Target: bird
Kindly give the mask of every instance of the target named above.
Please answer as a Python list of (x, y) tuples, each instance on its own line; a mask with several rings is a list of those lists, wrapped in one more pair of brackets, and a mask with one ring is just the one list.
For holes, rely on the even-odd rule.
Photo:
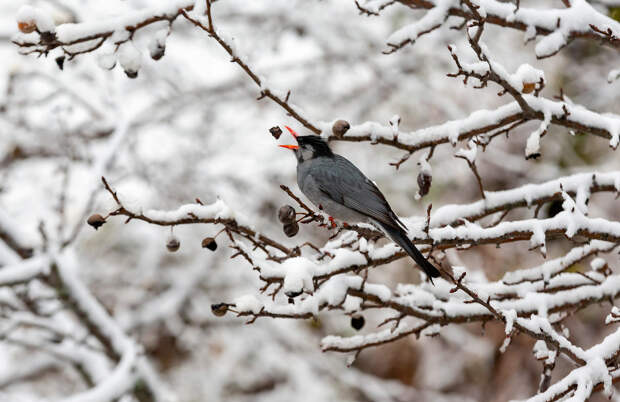
[(329, 215), (330, 222), (335, 225), (334, 218), (346, 223), (353, 222), (363, 222), (372, 224), (380, 229), (409, 255), (427, 275), (432, 284), (432, 278), (441, 276), (439, 270), (429, 262), (415, 246), (407, 235), (406, 227), (394, 212), (385, 197), (376, 185), (368, 178), (351, 162), (343, 156), (333, 153), (326, 141), (322, 137), (315, 135), (298, 135), (292, 128), (284, 126), (296, 140), (299, 145), (278, 145), (282, 147), (294, 151), (297, 161), (297, 183), (303, 194), (317, 207)]

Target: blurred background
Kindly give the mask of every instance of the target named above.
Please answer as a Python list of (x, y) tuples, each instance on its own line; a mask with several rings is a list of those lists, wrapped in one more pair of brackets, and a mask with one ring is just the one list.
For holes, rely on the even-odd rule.
[[(110, 71), (99, 67), (95, 54), (66, 61), (61, 72), (54, 57), (21, 56), (9, 39), (17, 30), (15, 15), (24, 0), (0, 2), (0, 213), (17, 227), (27, 243), (41, 245), (40, 222), (51, 236), (65, 237), (80, 220), (92, 188), (101, 185), (93, 167), (120, 121), (128, 125), (128, 134), (106, 178), (134, 208), (173, 209), (198, 197), (206, 204), (222, 197), (234, 210), (250, 218), (258, 230), (291, 245), (303, 237), (322, 245), (329, 234), (306, 224), (294, 240), (286, 238), (276, 217), (277, 208), (289, 201), (278, 185), (284, 184), (296, 190), (294, 156), (279, 147), (267, 129), (287, 123), (301, 134), (309, 134), (268, 98), (257, 102), (258, 89), (209, 37), (181, 18), (176, 20), (161, 61), (148, 58), (147, 41), (161, 25), (139, 31), (134, 41), (144, 55), (138, 77), (130, 80), (119, 66)], [(317, 320), (299, 321), (260, 319), (251, 325), (236, 317), (214, 318), (209, 305), (255, 291), (262, 285), (250, 266), (232, 256), (223, 240), (215, 254), (201, 248), (200, 239), (218, 232), (216, 227), (195, 225), (173, 229), (181, 244), (179, 252), (169, 253), (164, 245), (171, 229), (114, 219), (97, 231), (82, 224), (73, 246), (79, 262), (79, 276), (126, 332), (139, 341), (164, 382), (183, 401), (498, 401), (527, 397), (536, 391), (542, 365), (532, 357), (533, 340), (518, 335), (503, 355), (497, 351), (504, 338), (504, 328), (496, 324), (446, 327), (437, 337), (408, 338), (362, 353), (350, 369), (344, 355), (320, 352), (319, 341), (325, 334), (354, 335), (348, 316), (322, 313)], [(226, 0), (213, 5), (216, 22), (272, 87), (291, 91), (291, 100), (315, 121), (345, 119), (355, 125), (369, 120), (385, 124), (397, 113), (404, 131), (427, 127), (512, 101), (497, 95), (498, 88), (476, 89), (446, 75), (456, 70), (445, 45), (452, 44), (473, 61), (463, 31), (441, 28), (395, 54), (383, 55), (387, 35), (423, 14), (399, 5), (387, 8), (378, 18), (360, 15), (353, 1), (256, 1)], [(609, 150), (608, 141), (554, 127), (542, 140), (542, 158), (526, 161), (522, 155), (527, 135), (537, 127), (537, 122), (519, 127), (479, 156), (477, 165), (487, 190), (501, 190), (544, 181), (581, 171), (609, 171), (620, 168), (618, 153)], [(597, 112), (620, 112), (620, 79), (608, 84), (607, 72), (619, 66), (618, 52), (591, 41), (577, 41), (551, 59), (536, 60), (532, 44), (524, 45), (523, 33), (488, 26), (483, 39), (497, 59), (511, 72), (524, 62), (545, 71), (548, 97), (561, 93)], [(335, 150), (353, 161), (380, 186), (399, 216), (424, 215), (428, 204), (466, 203), (479, 199), (478, 186), (465, 161), (453, 157), (457, 148), (438, 146), (432, 160), (433, 182), (429, 195), (416, 200), (419, 152), (397, 170), (392, 166), (403, 154), (393, 149), (367, 143), (333, 143)], [(25, 401), (64, 397), (88, 388), (71, 366), (51, 358), (47, 352), (0, 340), (0, 400)], [(497, 248), (490, 245), (453, 253), (463, 264), (495, 281), (508, 271), (542, 263), (545, 259), (519, 242)], [(99, 20), (153, 4), (149, 1), (48, 0), (26, 2), (50, 11), (56, 24)], [(601, 327), (607, 310), (594, 305), (566, 321), (577, 344), (588, 347), (610, 329)], [(420, 280), (404, 259), (371, 273), (374, 281), (392, 285)], [(596, 194), (590, 205), (590, 215), (620, 220), (620, 206), (613, 194)], [(93, 212), (107, 213), (115, 206), (108, 193), (99, 192)], [(549, 258), (560, 255), (571, 246), (560, 240), (547, 243)], [(559, 7), (559, 1), (520, 1), (523, 7)], [(40, 291), (32, 282), (21, 289), (26, 294)], [(369, 314), (364, 332), (380, 322)], [(568, 371), (560, 360), (553, 380)], [(67, 207), (58, 211), (64, 197)]]

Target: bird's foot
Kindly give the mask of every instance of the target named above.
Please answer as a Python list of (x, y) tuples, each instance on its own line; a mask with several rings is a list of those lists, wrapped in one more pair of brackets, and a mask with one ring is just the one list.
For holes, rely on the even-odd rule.
[(344, 228), (349, 228), (350, 226), (347, 222), (343, 222), (343, 224), (342, 224)]
[(330, 216), (328, 219), (331, 224), (331, 228), (333, 229), (337, 227), (337, 223), (336, 225), (334, 218)]

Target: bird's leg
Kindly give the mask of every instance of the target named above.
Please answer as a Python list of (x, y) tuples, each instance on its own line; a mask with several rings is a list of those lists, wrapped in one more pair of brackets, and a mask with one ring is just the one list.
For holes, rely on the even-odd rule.
[(331, 228), (333, 229), (337, 227), (337, 223), (336, 225), (334, 218), (330, 216), (329, 217), (328, 219), (331, 224)]

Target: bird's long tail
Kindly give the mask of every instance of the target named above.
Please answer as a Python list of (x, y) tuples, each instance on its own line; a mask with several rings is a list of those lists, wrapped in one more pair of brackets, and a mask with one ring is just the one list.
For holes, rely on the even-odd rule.
[(405, 250), (430, 278), (431, 282), (433, 277), (440, 277), (441, 275), (438, 269), (429, 262), (415, 246), (408, 237), (404, 229), (381, 224), (382, 228), (391, 239)]

